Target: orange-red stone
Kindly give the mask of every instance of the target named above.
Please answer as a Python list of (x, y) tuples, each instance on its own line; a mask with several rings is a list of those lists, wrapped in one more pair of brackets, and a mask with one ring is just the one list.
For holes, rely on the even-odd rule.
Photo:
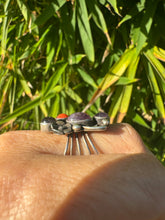
[(68, 117), (68, 115), (66, 114), (62, 113), (60, 114), (55, 118), (58, 119), (63, 119)]

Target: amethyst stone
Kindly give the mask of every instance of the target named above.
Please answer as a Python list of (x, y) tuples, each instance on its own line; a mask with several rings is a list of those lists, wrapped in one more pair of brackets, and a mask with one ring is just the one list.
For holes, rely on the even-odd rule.
[(81, 112), (77, 112), (72, 114), (67, 118), (67, 122), (73, 124), (87, 125), (91, 123), (92, 120), (90, 116), (85, 113)]
[(98, 113), (93, 117), (100, 118), (109, 118), (108, 114), (104, 112), (100, 112)]
[(106, 127), (109, 123), (109, 118), (108, 114), (103, 112), (101, 112), (97, 113), (94, 117), (94, 120), (96, 120), (98, 126), (99, 124), (99, 126), (106, 125)]

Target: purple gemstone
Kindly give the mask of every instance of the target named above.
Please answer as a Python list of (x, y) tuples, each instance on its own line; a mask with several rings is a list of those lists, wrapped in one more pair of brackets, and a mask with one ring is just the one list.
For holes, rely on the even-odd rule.
[(67, 122), (68, 122), (72, 124), (82, 124), (82, 125), (86, 124), (92, 120), (90, 116), (85, 113), (81, 112), (77, 112), (72, 114), (67, 118)]
[(100, 112), (98, 113), (93, 117), (104, 118), (109, 118), (108, 114), (104, 112)]

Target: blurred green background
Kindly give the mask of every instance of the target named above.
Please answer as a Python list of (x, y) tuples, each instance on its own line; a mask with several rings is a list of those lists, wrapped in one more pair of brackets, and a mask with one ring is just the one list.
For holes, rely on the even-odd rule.
[(131, 124), (141, 135), (145, 143), (164, 165), (165, 163), (165, 41), (165, 1), (161, 0), (70, 0), (37, 1), (33, 0), (2, 0), (0, 4), (0, 127), (1, 133), (11, 130), (22, 129), (39, 129), (39, 123), (43, 117), (48, 116), (56, 117), (60, 112), (70, 114), (77, 111), (85, 111), (91, 116), (100, 111), (104, 111), (109, 114), (111, 123), (127, 122)]

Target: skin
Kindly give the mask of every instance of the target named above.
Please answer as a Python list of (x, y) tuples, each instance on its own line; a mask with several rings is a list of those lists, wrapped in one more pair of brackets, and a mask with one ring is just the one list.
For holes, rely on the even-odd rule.
[(101, 219), (126, 220), (165, 220), (165, 169), (151, 153), (147, 150), (137, 132), (129, 124), (117, 124), (111, 126), (106, 132), (91, 132), (89, 135), (94, 142), (97, 148), (102, 154), (97, 155), (75, 156), (63, 156), (67, 137), (38, 131), (15, 131), (6, 133), (0, 136), (0, 219), (34, 220), (38, 219), (49, 220), (57, 219), (62, 220)]

